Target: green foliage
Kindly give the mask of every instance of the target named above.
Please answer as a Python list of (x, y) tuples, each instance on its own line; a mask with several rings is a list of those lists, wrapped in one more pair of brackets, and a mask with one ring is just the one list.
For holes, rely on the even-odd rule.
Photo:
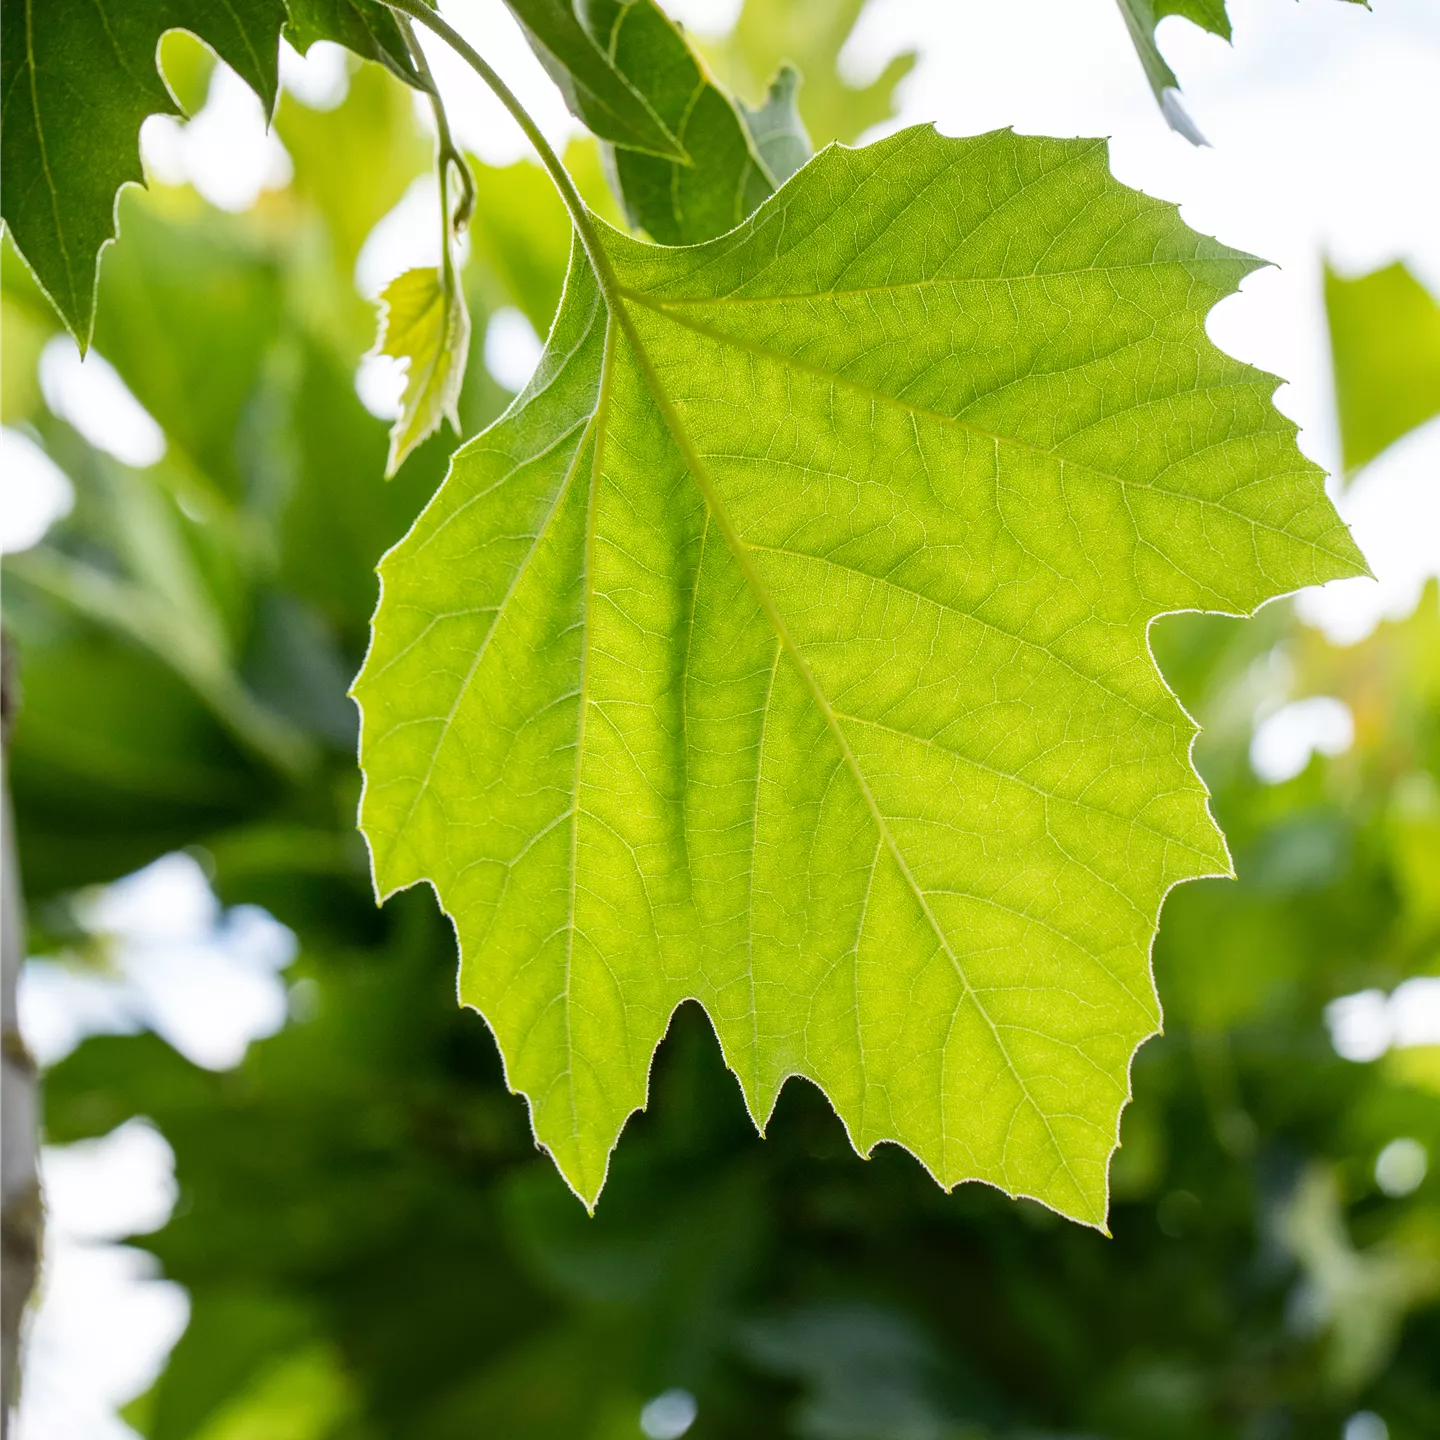
[[(729, 238), (670, 252), (604, 232), (600, 282), (578, 252), (545, 361), (521, 403), (456, 460), (447, 485), (382, 567), (383, 598), (360, 680), (365, 828), (380, 895), (430, 879), (461, 936), (461, 996), (489, 1019), (543, 1144), (589, 1204), (626, 1117), (643, 1103), (650, 1058), (679, 1002), (701, 999), (760, 1126), (789, 1074), (810, 1077), (831, 1097), (862, 1154), (884, 1139), (905, 1145), (947, 1186), (978, 1178), (1102, 1226), (1107, 1166), (1134, 1048), (1159, 1026), (1146, 962), (1161, 898), (1179, 880), (1229, 869), (1187, 754), (1193, 730), (1149, 662), (1145, 630), (1157, 612), (1200, 607), (1248, 612), (1273, 593), (1360, 569), (1359, 557), (1268, 396), (1274, 381), (1222, 356), (1203, 336), (1205, 312), (1257, 263), (1185, 229), (1175, 210), (1115, 184), (1102, 145), (991, 136), (957, 142), (920, 129), (859, 151), (827, 150)], [(915, 248), (893, 222), (902, 211), (927, 239)]]
[[(167, 190), (121, 198), (124, 237), (103, 270), (95, 341), (166, 428), (167, 458), (143, 472), (116, 465), (43, 409), (33, 361), (55, 320), (7, 241), (1, 262), (6, 423), (25, 424), (76, 483), (77, 508), (30, 557), (7, 557), (3, 603), (25, 690), (11, 768), (36, 946), (84, 945), (67, 893), (187, 845), (205, 860), (225, 903), (262, 903), (297, 931), (291, 1022), (227, 1074), (197, 1070), (152, 1035), (92, 1039), (46, 1078), (48, 1138), (60, 1144), (147, 1114), (175, 1147), (181, 1204), (146, 1246), (190, 1293), (193, 1319), (164, 1373), (129, 1418), (151, 1440), (637, 1439), (643, 1401), (673, 1385), (698, 1397), (697, 1439), (886, 1440), (914, 1436), (1333, 1440), (1355, 1408), (1377, 1409), (1396, 1440), (1440, 1432), (1432, 1274), (1440, 1244), (1438, 1176), (1398, 1200), (1376, 1188), (1375, 1157), (1400, 1135), (1440, 1152), (1440, 1050), (1411, 1048), (1359, 1066), (1334, 1056), (1321, 1017), (1334, 996), (1440, 970), (1440, 599), (1348, 650), (1330, 647), (1275, 604), (1250, 621), (1182, 614), (1146, 624), (1187, 585), (1238, 611), (1297, 577), (1227, 541), (1269, 483), (1266, 524), (1318, 491), (1258, 378), (1207, 347), (1203, 315), (1248, 264), (1109, 180), (1098, 150), (991, 136), (996, 152), (1066, 159), (1029, 190), (1056, 275), (937, 269), (1013, 243), (1002, 211), (943, 247), (985, 187), (907, 188), (938, 243), (904, 248), (900, 281), (935, 272), (926, 303), (967, 328), (919, 319), (900, 290), (863, 305), (820, 262), (858, 208), (753, 260), (814, 177), (903, 151), (902, 141), (804, 172), (735, 236), (697, 252), (657, 254), (605, 232), (628, 289), (610, 368), (609, 446), (596, 493), (595, 620), (592, 678), (632, 657), (655, 664), (647, 713), (591, 689), (588, 752), (617, 762), (584, 796), (632, 837), (659, 817), (689, 838), (721, 901), (756, 851), (702, 822), (735, 798), (700, 782), (747, 757), (703, 746), (754, 721), (742, 703), (663, 711), (678, 608), (695, 597), (703, 680), (776, 656), (773, 632), (704, 512), (658, 402), (666, 398), (745, 540), (763, 543), (766, 525), (823, 560), (750, 554), (769, 580), (814, 565), (776, 601), (806, 665), (836, 694), (840, 632), (869, 645), (845, 695), (944, 741), (980, 739), (997, 769), (1051, 724), (1066, 745), (1016, 772), (1103, 791), (1110, 759), (1140, 754), (1178, 779), (1176, 806), (1214, 847), (1166, 681), (1205, 728), (1194, 749), (1239, 878), (1185, 884), (1169, 896), (1153, 957), (1167, 1031), (1139, 1052), (1112, 1177), (1111, 1240), (974, 1185), (947, 1196), (890, 1145), (863, 1163), (817, 1088), (786, 1085), (760, 1141), (698, 1005), (676, 1011), (593, 1220), (539, 1155), (484, 1026), (455, 1006), (454, 935), (423, 893), (375, 905), (355, 827), (354, 712), (343, 692), (367, 644), (377, 560), (405, 534), (442, 477), (448, 443), (432, 437), (383, 485), (386, 429), (358, 404), (352, 375), (366, 345), (351, 277), (361, 239), (427, 162), (407, 93), (367, 65), (336, 112), (280, 104), (295, 183), (240, 217)], [(516, 304), (543, 333), (562, 294), (569, 226), (531, 165), (475, 170), (480, 201), (464, 288), (476, 321), (458, 419), (474, 436), (507, 404), (477, 353), (491, 309)], [(992, 825), (968, 889), (1046, 833), (1130, 888), (1149, 845), (1139, 824), (1007, 796), (967, 781), (965, 821)], [(1312, 693), (1341, 697), (1356, 716), (1356, 746), (1278, 787), (1258, 784), (1246, 760), (1255, 708)], [(769, 817), (833, 776), (823, 844), (875, 843), (816, 704), (810, 750), (791, 740)], [(553, 344), (540, 379), (508, 419), (461, 456), (440, 504), (502, 467), (494, 448), (598, 384), (585, 345), (561, 368)], [(1100, 884), (1055, 866), (1019, 870), (1005, 899), (1082, 927), (1121, 907)], [(722, 947), (740, 909), (687, 936), (673, 871), (657, 891), (672, 970), (658, 1019)], [(472, 756), (476, 768), (557, 644), (522, 651)], [(745, 12), (823, 50), (830, 4), (774, 2)], [(923, 441), (858, 413), (857, 381), (891, 386)], [(1190, 504), (1217, 545), (1185, 579), (1159, 557), (1198, 550), (1173, 515)], [(913, 685), (927, 593), (970, 608), (934, 625), (933, 668)], [(571, 590), (518, 588), (504, 614), (509, 627), (573, 600)], [(858, 117), (833, 73), (810, 73), (799, 100), (818, 139), (813, 97)], [(482, 562), (501, 571), (539, 526), (519, 511)], [(916, 832), (960, 792), (947, 771), (901, 824)], [(602, 300), (581, 261), (556, 336)], [(489, 497), (493, 506), (549, 484), (543, 454)], [(593, 211), (604, 198), (593, 145), (567, 156)], [(813, 917), (856, 876), (832, 868), (792, 914)], [(594, 868), (590, 906), (633, 901), (633, 881)], [(296, 765), (246, 729), (255, 714), (301, 744)], [(42, 578), (75, 570), (123, 593), (121, 605)], [(758, 454), (796, 460), (763, 490), (742, 474)], [(1035, 498), (1063, 476), (1073, 539)], [(816, 410), (827, 390), (848, 427), (826, 447)], [(466, 555), (456, 609), (489, 602)], [(1121, 516), (1155, 544), (1127, 571)], [(1204, 406), (1226, 443), (1193, 460)], [(914, 460), (965, 452), (924, 487)], [(921, 135), (910, 159), (972, 151)], [(795, 937), (776, 888), (770, 946)], [(777, 829), (766, 864), (805, 864)], [(793, 429), (765, 420), (782, 379)], [(713, 767), (677, 789), (678, 756)], [(989, 427), (991, 461), (955, 417)], [(807, 696), (792, 692), (781, 722), (802, 724)], [(479, 647), (457, 644), (444, 668), (468, 667)], [(992, 559), (1013, 584), (981, 595)], [(1107, 483), (1127, 501), (1095, 522)], [(958, 704), (932, 698), (941, 666)]]
[[(653, 0), (597, 0), (586, 9), (591, 31), (622, 73), (643, 89), (651, 105), (683, 147), (687, 158), (680, 162), (617, 147), (611, 153), (617, 189), (631, 224), (665, 245), (693, 244), (714, 238), (733, 228), (776, 188), (777, 177), (766, 162), (741, 110), (712, 79), (675, 24)], [(783, 99), (762, 124), (768, 136), (790, 120)], [(791, 147), (796, 139), (792, 125), (788, 131)], [(783, 118), (777, 127), (776, 110)]]
[(1440, 414), (1440, 305), (1400, 262), (1349, 281), (1326, 267), (1325, 298), (1334, 363), (1335, 389), (1344, 467), (1348, 475), (1354, 473), (1415, 427)]
[(138, 152), (139, 125), (151, 114), (182, 114), (197, 88), (181, 70), (182, 89), (190, 93), (179, 101), (158, 70), (160, 40), (171, 30), (185, 30), (202, 40), (258, 93), (269, 116), (277, 98), (279, 41), (282, 30), (303, 50), (319, 38), (336, 41), (418, 83), (394, 14), (375, 0), (95, 0), (91, 3), (43, 3), (39, 0), (16, 0), (5, 8), (0, 43), (0, 91), (5, 97), (1, 150), (3, 218), (39, 282), (82, 348), (89, 345), (94, 320), (96, 276), (100, 253), (116, 235), (116, 197), (123, 184), (143, 181)]
[(426, 88), (410, 54), (406, 39), (394, 14), (379, 0), (285, 0), (289, 15), (286, 36), (302, 54), (317, 40), (329, 40), (343, 45), (362, 58), (378, 61), (399, 78), (418, 88)]

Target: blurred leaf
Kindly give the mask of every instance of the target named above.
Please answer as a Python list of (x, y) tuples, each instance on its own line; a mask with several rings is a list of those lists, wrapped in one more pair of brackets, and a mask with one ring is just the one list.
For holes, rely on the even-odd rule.
[[(490, 166), (473, 155), (467, 157), (476, 184), (477, 202), (470, 224), (471, 258), (465, 282), (484, 299), (481, 305), (472, 293), (472, 308), (491, 310), (504, 304), (519, 307), (539, 335), (547, 335), (559, 304), (572, 245), (570, 220), (553, 184), (537, 164), (524, 160), (505, 167)], [(576, 139), (567, 146), (563, 162), (590, 210), (618, 227), (625, 223), (604, 175), (598, 149), (594, 140)]]
[(432, 146), (416, 120), (412, 94), (377, 66), (359, 66), (351, 76), (345, 99), (332, 110), (313, 110), (287, 92), (281, 96), (274, 125), (294, 165), (293, 191), (313, 203), (323, 218), (334, 245), (333, 263), (341, 281), (349, 291), (356, 260), (374, 225), (398, 203), (413, 180), (430, 168)]
[(683, 160), (686, 152), (655, 108), (652, 101), (615, 62), (609, 36), (588, 11), (577, 8), (576, 0), (505, 0), (539, 59), (563, 94), (572, 113), (601, 139), (656, 155)]
[(207, 45), (186, 30), (169, 30), (161, 39), (158, 55), (159, 70), (185, 115), (194, 117), (205, 105), (216, 62), (215, 54)]
[(40, 353), (54, 330), (48, 319), (13, 299), (8, 290), (0, 294), (0, 423), (13, 426), (32, 418), (42, 404), (37, 373), (37, 364)]
[(414, 448), (448, 419), (458, 435), (462, 433), (458, 403), (469, 351), (470, 321), (464, 295), (448, 260), (440, 267), (411, 269), (389, 283), (380, 296), (381, 316), (376, 352), (408, 363), (399, 416), (393, 425), (385, 478), (391, 478)]
[(1326, 266), (1325, 297), (1329, 325), (1343, 460), (1347, 475), (1355, 472), (1415, 427), (1440, 414), (1440, 305), (1401, 263), (1397, 263), (1354, 280), (1344, 279)]
[(796, 102), (802, 79), (794, 68), (788, 65), (781, 68), (771, 83), (762, 106), (754, 111), (739, 101), (738, 109), (757, 153), (777, 185), (783, 183), (811, 157), (812, 147)]
[(858, 86), (839, 74), (838, 60), (864, 7), (864, 0), (746, 0), (731, 36), (708, 47), (739, 94), (759, 94), (768, 77), (790, 64), (797, 68), (803, 81), (798, 96), (800, 114), (808, 133), (820, 147), (834, 139), (850, 144), (868, 129), (893, 117), (896, 87), (912, 69), (916, 58), (912, 51), (894, 56), (874, 80)]
[(1374, 1247), (1358, 1252), (1348, 1234), (1334, 1173), (1321, 1166), (1313, 1166), (1304, 1174), (1280, 1221), (1283, 1238), (1301, 1264), (1306, 1279), (1300, 1306), (1305, 1321), (1327, 1334), (1326, 1380), (1341, 1393), (1355, 1393), (1381, 1369), (1396, 1342), (1401, 1319), (1407, 1310), (1440, 1292), (1440, 1266), (1433, 1257), (1393, 1247)]
[(94, 333), (97, 345), (173, 443), (182, 447), (207, 478), (234, 499), (247, 489), (243, 434), (282, 322), (283, 279), (274, 251), (184, 191), (152, 195), (128, 191), (118, 205), (126, 240), (107, 256), (99, 286), (101, 304)]
[[(476, 184), (476, 205), (470, 228), (472, 255), (498, 283), (504, 302), (517, 305), (540, 335), (547, 333), (559, 303), (571, 245), (570, 222), (552, 182), (539, 166), (525, 160), (505, 167), (492, 167), (472, 156), (469, 161)], [(569, 165), (575, 147), (566, 156)]]
[[(759, 1125), (790, 1074), (807, 1075), (832, 1098), (861, 1154), (888, 1140), (911, 1149), (946, 1187), (977, 1178), (1102, 1227), (1106, 1175), (1133, 1050), (1158, 1027), (1147, 959), (1161, 898), (1176, 881), (1229, 869), (1189, 756), (1190, 725), (1156, 674), (1143, 635), (1155, 612), (1201, 606), (1247, 613), (1278, 589), (1357, 570), (1360, 558), (1269, 398), (1272, 382), (1214, 350), (1203, 317), (1258, 262), (1187, 231), (1174, 209), (1117, 185), (1099, 145), (993, 135), (959, 142), (919, 128), (858, 151), (829, 147), (731, 239), (678, 251), (604, 232), (605, 291), (578, 248), (545, 359), (520, 404), (458, 456), (438, 497), (386, 560), (372, 646), (354, 692), (362, 707), (363, 820), (380, 895), (430, 880), (462, 939), (461, 996), (495, 1027), (513, 1086), (529, 1095), (537, 1137), (590, 1205), (675, 1005), (692, 996), (704, 1002)], [(1093, 360), (1099, 344), (1133, 351), (1142, 389)], [(891, 224), (902, 209), (929, 239), (918, 251)], [(925, 559), (964, 552), (963, 574)], [(1104, 313), (1103, 337), (1073, 318)]]

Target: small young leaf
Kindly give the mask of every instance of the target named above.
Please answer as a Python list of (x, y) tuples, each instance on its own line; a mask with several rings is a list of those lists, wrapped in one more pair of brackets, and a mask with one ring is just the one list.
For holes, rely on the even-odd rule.
[(1355, 472), (1412, 429), (1440, 413), (1440, 305), (1401, 263), (1397, 263), (1351, 281), (1326, 268), (1325, 287), (1344, 468), (1348, 474)]
[(287, 17), (284, 0), (91, 0), (81, 5), (49, 0), (10, 0), (0, 13), (0, 93), (3, 97), (3, 125), (0, 129), (0, 209), (17, 245), (50, 299), (83, 349), (92, 330), (98, 256), (115, 234), (115, 198), (122, 184), (143, 179), (137, 144), (140, 124), (152, 113), (181, 113), (157, 71), (157, 46), (167, 29), (187, 29), (204, 40), (256, 90), (269, 113), (276, 97), (279, 35)]
[(570, 109), (598, 138), (655, 155), (683, 161), (686, 152), (646, 97), (616, 65), (612, 56), (600, 47), (576, 8), (576, 0), (506, 0), (537, 57), (560, 89)]
[(1363, 570), (1363, 562), (1270, 396), (1277, 381), (1221, 354), (1204, 333), (1207, 311), (1261, 262), (1188, 231), (1175, 209), (1117, 184), (1101, 143), (992, 134), (945, 140), (927, 127), (857, 150), (827, 148), (730, 235), (687, 249), (648, 246), (596, 224), (599, 272), (578, 248), (545, 356), (521, 400), (455, 457), (449, 479), (385, 562), (371, 649), (354, 691), (362, 709), (362, 813), (379, 895), (429, 880), (457, 926), (462, 994), (494, 1027), (512, 1086), (529, 1097), (535, 1132), (581, 1198), (593, 1204), (626, 1117), (645, 1102), (650, 1061), (677, 1005), (691, 996), (706, 1006), (756, 1124), (764, 1125), (788, 1076), (805, 1075), (826, 1092), (862, 1154), (884, 1140), (909, 1148), (945, 1186), (978, 1178), (1100, 1227), (1132, 1053), (1160, 1024), (1148, 956), (1164, 894), (1179, 881), (1230, 869), (1188, 752), (1196, 729), (1161, 679), (1147, 643), (1153, 617), (1185, 608), (1248, 612), (1280, 592)]
[(468, 356), (470, 321), (462, 290), (450, 266), (412, 269), (393, 279), (381, 294), (382, 315), (376, 353), (409, 362), (400, 414), (392, 428), (386, 478), (392, 477), (411, 451), (448, 419), (458, 435), (460, 428), (457, 406)]

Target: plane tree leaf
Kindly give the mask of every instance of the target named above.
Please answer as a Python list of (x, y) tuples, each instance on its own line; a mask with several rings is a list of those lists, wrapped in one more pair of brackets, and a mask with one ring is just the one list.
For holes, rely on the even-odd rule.
[(862, 1154), (886, 1140), (911, 1150), (945, 1187), (978, 1178), (1098, 1227), (1106, 1221), (1106, 1175), (1135, 1048), (1160, 1025), (1148, 958), (1162, 897), (1176, 882), (1230, 868), (1188, 753), (1195, 729), (1155, 669), (1146, 634), (1156, 614), (1194, 608), (1247, 612), (1278, 592), (1363, 570), (1363, 562), (1269, 396), (1278, 382), (1223, 355), (1204, 335), (1207, 310), (1261, 262), (1187, 230), (1175, 210), (1112, 179), (1103, 143), (994, 134), (953, 140), (922, 127), (860, 150), (826, 149), (732, 234), (693, 249), (655, 248), (593, 223), (598, 269), (578, 250), (537, 376), (509, 412), (459, 453), (439, 494), (385, 560), (370, 653), (354, 690), (362, 710), (363, 823), (379, 895), (429, 880), (457, 927), (462, 997), (491, 1024), (538, 1136), (580, 1197), (592, 1204), (674, 1009), (689, 997), (705, 1006), (756, 1123), (763, 1127), (789, 1075), (821, 1086)]
[(1412, 429), (1440, 413), (1440, 305), (1402, 263), (1396, 263), (1356, 279), (1346, 279), (1326, 268), (1325, 294), (1344, 467), (1347, 473), (1355, 472)]
[(303, 49), (320, 38), (335, 41), (383, 64), (412, 83), (419, 83), (392, 12), (373, 0), (85, 0), (15, 0), (0, 12), (0, 172), (0, 205), (5, 223), (48, 296), (82, 347), (89, 343), (94, 318), (96, 274), (100, 252), (116, 236), (115, 197), (124, 184), (143, 180), (138, 145), (139, 127), (149, 115), (183, 113), (157, 67), (157, 47), (168, 30), (186, 30), (204, 41), (256, 91), (269, 115), (277, 98), (279, 41), (283, 29)]
[(382, 311), (376, 352), (408, 363), (399, 416), (393, 425), (386, 476), (393, 476), (410, 452), (448, 419), (457, 434), (461, 433), (458, 405), (466, 367), (470, 335), (469, 313), (452, 265), (409, 269), (388, 284), (380, 296)]
[[(711, 239), (733, 228), (776, 188), (777, 176), (766, 162), (739, 107), (713, 78), (680, 29), (653, 0), (592, 0), (585, 12), (591, 32), (620, 70), (645, 88), (646, 98), (686, 151), (683, 162), (616, 146), (610, 156), (614, 185), (630, 222), (664, 244), (692, 244)], [(776, 114), (783, 114), (784, 99), (761, 125), (774, 130)]]

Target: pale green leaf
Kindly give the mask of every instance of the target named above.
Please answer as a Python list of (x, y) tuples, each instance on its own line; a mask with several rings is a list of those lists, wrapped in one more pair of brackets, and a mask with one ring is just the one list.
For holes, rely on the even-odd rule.
[(457, 434), (462, 432), (457, 409), (468, 354), (470, 322), (463, 294), (449, 266), (410, 269), (388, 284), (381, 296), (382, 314), (376, 352), (408, 363), (400, 413), (393, 426), (386, 475), (392, 477), (411, 451), (448, 419)]
[(798, 105), (808, 133), (819, 146), (834, 140), (850, 143), (870, 127), (890, 119), (895, 110), (895, 89), (917, 60), (912, 50), (894, 56), (874, 79), (857, 85), (840, 73), (840, 58), (864, 6), (864, 0), (746, 0), (731, 35), (706, 46), (726, 80), (741, 94), (758, 93), (768, 77), (788, 62), (805, 78)]
[(1344, 467), (1348, 474), (1356, 471), (1414, 428), (1440, 413), (1440, 305), (1403, 264), (1396, 263), (1351, 281), (1326, 268), (1325, 291)]
[(462, 999), (487, 1017), (541, 1142), (587, 1204), (597, 1198), (619, 1130), (645, 1099), (650, 1061), (678, 1003), (703, 1003), (758, 1125), (792, 1074), (821, 1086), (862, 1154), (886, 1140), (911, 1150), (945, 1187), (977, 1178), (1099, 1227), (1132, 1053), (1160, 1024), (1148, 957), (1163, 896), (1176, 882), (1230, 868), (1188, 753), (1195, 728), (1157, 673), (1146, 637), (1156, 614), (1193, 607), (1247, 613), (1275, 594), (1364, 568), (1271, 394), (1277, 381), (1221, 354), (1205, 336), (1206, 312), (1260, 262), (1187, 230), (1174, 209), (1114, 182), (1103, 143), (993, 135), (947, 140), (926, 127), (859, 150), (827, 148), (731, 235), (687, 250), (649, 246), (604, 228), (601, 274), (577, 251), (547, 350), (531, 386), (502, 419), (457, 454), (445, 486), (382, 566), (382, 598), (356, 696), (362, 706), (363, 822), (380, 895), (429, 880), (460, 936)]
[(809, 159), (813, 149), (798, 107), (801, 77), (792, 65), (781, 67), (769, 86), (764, 103), (757, 109), (751, 109), (741, 101), (737, 102), (739, 113), (749, 133), (755, 150), (776, 183), (783, 183)]

